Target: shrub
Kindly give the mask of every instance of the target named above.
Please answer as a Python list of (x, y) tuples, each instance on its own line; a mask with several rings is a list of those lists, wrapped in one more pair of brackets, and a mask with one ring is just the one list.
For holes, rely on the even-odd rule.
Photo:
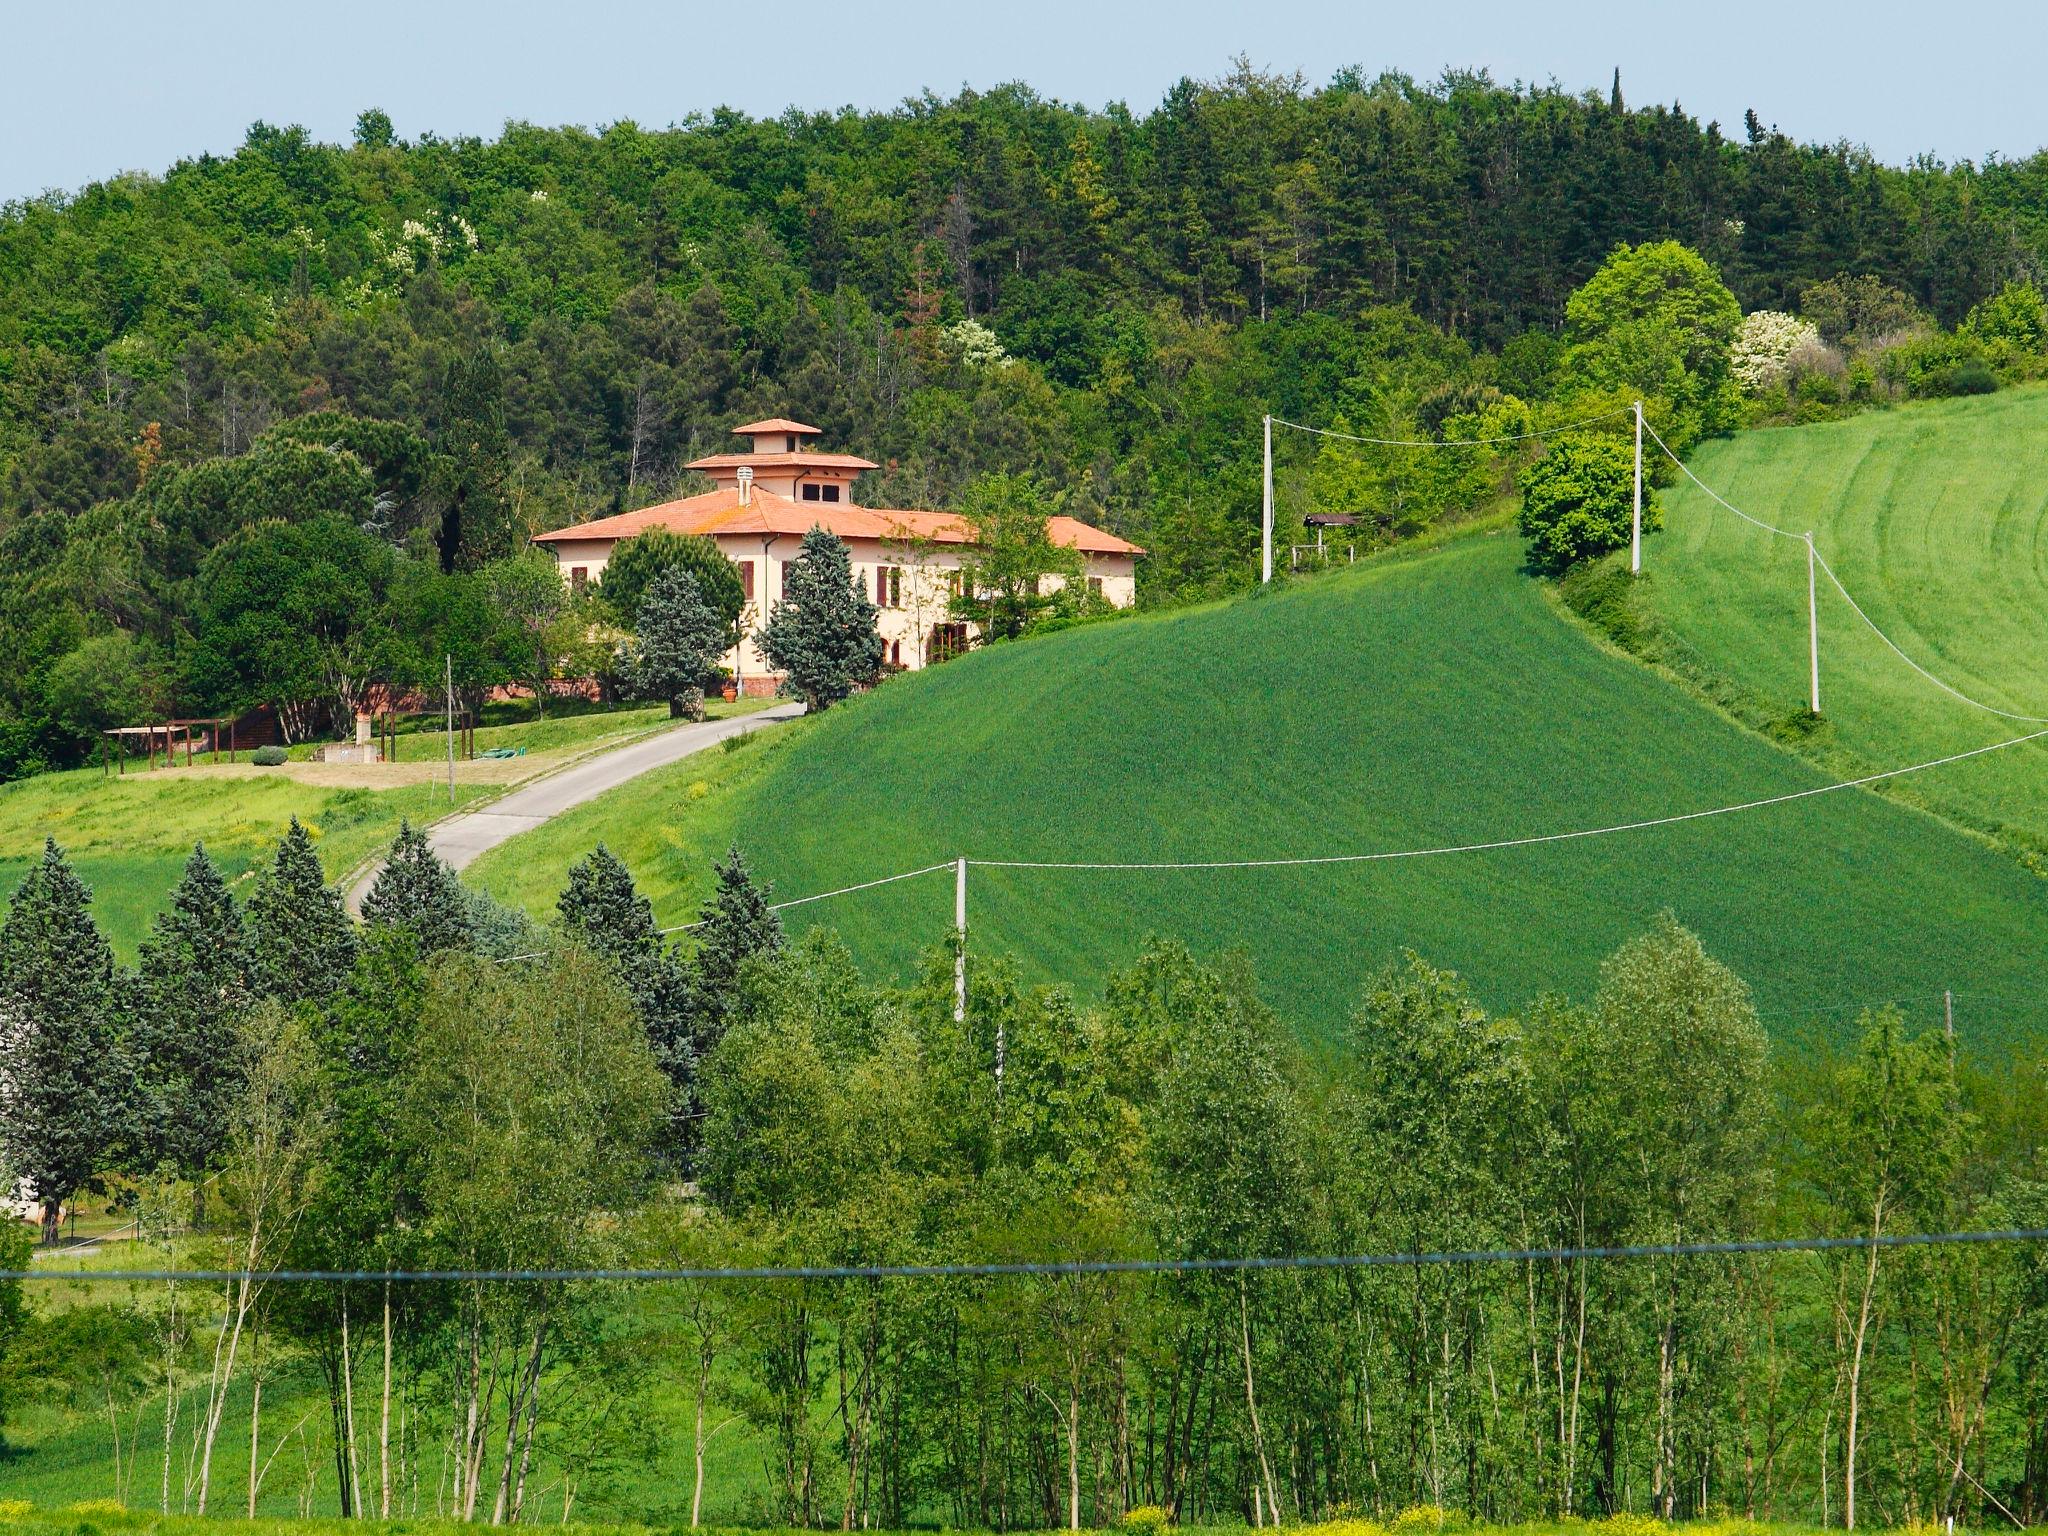
[(273, 767), (282, 765), (288, 761), (288, 754), (283, 747), (275, 745), (268, 745), (257, 748), (252, 754), (251, 761), (257, 767)]
[(1758, 311), (1744, 317), (1730, 349), (1730, 370), (1737, 383), (1750, 394), (1759, 394), (1786, 380), (1792, 371), (1794, 357), (1806, 349), (1822, 346), (1820, 334), (1816, 326), (1784, 312)]
[(1148, 1504), (1133, 1507), (1124, 1513), (1118, 1525), (1123, 1530), (1153, 1536), (1165, 1531), (1170, 1523), (1167, 1513), (1161, 1506)]
[(1416, 1505), (1403, 1510), (1392, 1520), (1391, 1529), (1398, 1536), (1428, 1536), (1433, 1533), (1460, 1529), (1468, 1523), (1461, 1512), (1450, 1511), (1436, 1505)]
[[(1556, 575), (1581, 561), (1627, 545), (1630, 541), (1634, 469), (1630, 446), (1618, 437), (1579, 434), (1557, 437), (1544, 457), (1527, 466), (1520, 475), (1523, 503), (1518, 526), (1530, 542), (1530, 564), (1537, 569)], [(1647, 531), (1661, 527), (1662, 507), (1646, 483), (1641, 526)]]
[(1602, 1536), (1667, 1536), (1667, 1528), (1664, 1522), (1646, 1514), (1631, 1512), (1616, 1512), (1598, 1523), (1597, 1528)]
[(1997, 294), (1974, 306), (1960, 329), (1988, 345), (2017, 355), (2038, 355), (2048, 348), (2048, 302), (2032, 282), (2010, 282)]

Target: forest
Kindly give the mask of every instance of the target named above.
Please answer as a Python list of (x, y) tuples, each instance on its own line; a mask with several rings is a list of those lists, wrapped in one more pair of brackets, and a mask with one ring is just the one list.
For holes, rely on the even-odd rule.
[[(566, 871), (554, 918), (542, 927), (466, 890), (407, 827), (354, 922), (294, 824), (243, 907), (198, 849), (131, 971), (117, 970), (78, 877), (52, 844), (0, 923), (0, 1146), (49, 1209), (94, 1185), (120, 1194), (155, 1282), (65, 1288), (58, 1304), (24, 1308), (21, 1283), (0, 1284), (0, 1409), (63, 1416), (73, 1493), (172, 1512), (310, 1512), (511, 1522), (591, 1517), (895, 1528), (920, 1521), (990, 1529), (1364, 1519), (1447, 1510), (1482, 1519), (1720, 1515), (1866, 1527), (2048, 1515), (2048, 1257), (2037, 1243), (1313, 1268), (880, 1279), (578, 1280), (549, 1272), (1531, 1250), (2048, 1227), (2041, 1055), (1989, 1056), (1873, 1009), (1832, 1045), (1768, 1040), (1744, 985), (1669, 916), (1618, 943), (1592, 994), (1490, 1015), (1454, 975), (1411, 953), (1367, 984), (1342, 1039), (1312, 1051), (1261, 1003), (1249, 963), (1155, 940), (1088, 999), (1020, 984), (1004, 956), (966, 953), (967, 1006), (955, 1016), (954, 942), (942, 934), (907, 985), (874, 983), (825, 929), (792, 939), (736, 850), (722, 861), (689, 950), (663, 940), (626, 867), (601, 846)], [(541, 1271), (519, 1280), (377, 1278), (417, 1271)], [(30, 1233), (14, 1226), (0, 1270), (26, 1262)], [(348, 1282), (289, 1283), (303, 1270), (360, 1273)]]
[[(685, 466), (748, 417), (794, 413), (882, 465), (857, 490), (868, 506), (957, 506), (985, 476), (1026, 478), (1049, 504), (1143, 543), (1141, 601), (1168, 603), (1244, 588), (1257, 573), (1260, 416), (1399, 439), (1579, 419), (1646, 395), (1673, 446), (1759, 420), (1810, 420), (1914, 395), (1972, 392), (2038, 373), (2048, 337), (2034, 283), (2048, 242), (2048, 159), (1887, 167), (1848, 145), (1795, 145), (1752, 112), (1738, 131), (1604, 92), (1342, 71), (1320, 86), (1239, 63), (1216, 81), (1183, 81), (1148, 111), (1058, 103), (1020, 86), (911, 100), (891, 111), (696, 115), (666, 129), (509, 126), (494, 140), (405, 137), (382, 111), (364, 110), (348, 146), (259, 122), (239, 149), (0, 208), (0, 636), (15, 664), (0, 685), (0, 778), (80, 762), (109, 723), (239, 708), (282, 685), (208, 649), (204, 557), (243, 536), (277, 560), (333, 549), (349, 581), (242, 631), (257, 636), (397, 600), (407, 656), (444, 655), (480, 600), (469, 578), (517, 557), (530, 533), (697, 489)], [(1374, 538), (1398, 538), (1504, 488), (1514, 463), (1352, 451), (1291, 438), (1280, 446), (1284, 526), (1313, 508), (1363, 510)], [(1692, 341), (1642, 329), (1625, 285), (1581, 323), (1571, 305), (1620, 248), (1695, 252), (1719, 293)], [(1732, 375), (1725, 352), (1745, 311), (1757, 345)]]

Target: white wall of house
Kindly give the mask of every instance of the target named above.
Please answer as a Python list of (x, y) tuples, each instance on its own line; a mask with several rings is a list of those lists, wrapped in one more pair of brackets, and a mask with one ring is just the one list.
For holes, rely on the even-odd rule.
[[(915, 670), (941, 658), (948, 641), (943, 633), (934, 639), (934, 627), (953, 624), (949, 610), (954, 578), (967, 552), (962, 546), (900, 545), (887, 540), (856, 538), (846, 540), (854, 573), (878, 608), (877, 624), (889, 664)], [(801, 538), (795, 535), (714, 534), (721, 551), (751, 579), (752, 594), (740, 621), (745, 640), (721, 662), (743, 679), (766, 677), (772, 670), (752, 638), (782, 594), (785, 568), (800, 552)], [(574, 588), (596, 583), (601, 577), (615, 540), (558, 541), (549, 545), (567, 582)], [(1134, 557), (1120, 554), (1090, 554), (1085, 557), (1085, 576), (1116, 607), (1129, 607), (1135, 604)], [(1055, 590), (1065, 582), (1048, 577), (1047, 590)], [(967, 639), (978, 632), (970, 625), (959, 627)]]

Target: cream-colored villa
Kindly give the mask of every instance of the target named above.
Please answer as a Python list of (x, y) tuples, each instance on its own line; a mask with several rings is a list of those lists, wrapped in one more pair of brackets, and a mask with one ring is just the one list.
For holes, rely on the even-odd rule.
[[(751, 639), (782, 591), (784, 566), (798, 554), (801, 536), (818, 524), (847, 543), (856, 577), (876, 603), (887, 663), (913, 669), (958, 653), (971, 643), (975, 627), (951, 619), (949, 603), (963, 558), (972, 548), (972, 530), (953, 513), (857, 507), (850, 498), (854, 479), (877, 465), (854, 455), (819, 451), (806, 445), (820, 429), (781, 418), (748, 423), (733, 430), (751, 439), (751, 452), (711, 455), (687, 466), (710, 475), (716, 488), (703, 494), (538, 535), (535, 542), (552, 553), (568, 582), (579, 589), (600, 576), (616, 543), (653, 528), (711, 538), (740, 570), (748, 606), (741, 619), (745, 640), (723, 659), (747, 693), (772, 693), (777, 681)], [(1145, 552), (1140, 547), (1071, 517), (1050, 519), (1052, 537), (1079, 552), (1088, 585), (1115, 606), (1128, 607), (1135, 601), (1135, 559)]]

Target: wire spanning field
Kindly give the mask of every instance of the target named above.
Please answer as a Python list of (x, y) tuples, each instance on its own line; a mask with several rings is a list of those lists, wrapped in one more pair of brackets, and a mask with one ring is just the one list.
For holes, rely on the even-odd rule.
[[(2033, 387), (1989, 396), (1869, 413), (1841, 423), (1748, 433), (1701, 447), (1688, 467), (1735, 505), (1784, 529), (1814, 532), (1816, 547), (1869, 616), (1913, 659), (1976, 700), (2021, 715), (2048, 716), (2048, 491), (2034, 447), (2048, 432), (2048, 389)], [(1806, 555), (1799, 544), (1745, 524), (1683, 480), (1667, 493), (1666, 530), (1645, 548), (1650, 609), (1701, 665), (1785, 712), (1804, 705), (1807, 683)], [(2027, 729), (1943, 693), (1888, 650), (1823, 577), (1819, 592), (1822, 708), (1833, 742), (1860, 761), (1880, 766), (2011, 737)], [(1913, 790), (1927, 802), (2029, 848), (2048, 853), (2048, 757), (2039, 745), (2012, 750), (1965, 774), (1928, 777)]]
[[(1124, 621), (987, 651), (907, 680), (742, 752), (651, 776), (518, 839), (473, 868), (486, 887), (537, 912), (550, 908), (567, 864), (601, 838), (628, 860), (666, 923), (688, 919), (713, 855), (735, 840), (788, 898), (954, 857), (1121, 861), (1271, 857), (1419, 847), (1587, 827), (1738, 802), (1829, 782), (1823, 773), (1728, 723), (1634, 663), (1605, 653), (1558, 618), (1520, 567), (1519, 541), (1497, 533), (1234, 604)], [(1960, 1017), (1980, 1040), (2011, 1036), (2042, 1024), (2031, 960), (2048, 931), (2048, 891), (2015, 861), (1920, 813), (1859, 790), (1741, 814), (1586, 841), (1405, 862), (1245, 871), (973, 871), (970, 918), (976, 949), (1015, 951), (1033, 976), (1092, 986), (1151, 933), (1251, 954), (1270, 1000), (1312, 1033), (1334, 1033), (1368, 975), (1409, 946), (1464, 971), (1494, 1006), (1513, 1007), (1546, 988), (1588, 992), (1600, 959), (1667, 906), (1752, 983), (1773, 1027), (1849, 1027), (1856, 1003), (1897, 998), (1930, 1017), (1946, 985), (1968, 994)], [(937, 874), (798, 909), (790, 921), (836, 927), (865, 961), (906, 971), (951, 923), (951, 881)], [(1933, 772), (1959, 784), (1990, 773), (1981, 758)]]

